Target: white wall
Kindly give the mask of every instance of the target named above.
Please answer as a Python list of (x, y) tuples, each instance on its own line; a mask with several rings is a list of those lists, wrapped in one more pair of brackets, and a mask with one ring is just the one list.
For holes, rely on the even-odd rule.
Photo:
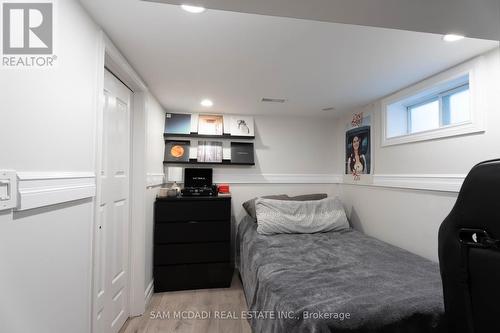
[[(478, 89), (482, 95), (482, 105), (486, 118), (486, 133), (461, 136), (385, 147), (381, 147), (381, 105), (380, 100), (353, 112), (372, 112), (375, 120), (372, 129), (374, 174), (407, 174), (411, 175), (426, 174), (444, 175), (451, 174), (467, 174), (471, 167), (480, 161), (500, 157), (500, 149), (496, 146), (500, 139), (500, 58), (500, 53), (498, 49), (484, 55), (478, 63)], [(437, 231), (442, 221), (451, 210), (458, 194), (432, 191), (393, 189), (378, 187), (343, 184), (342, 189), (342, 197), (345, 205), (350, 212), (353, 223), (368, 234), (433, 260), (437, 261)], [(345, 125), (353, 116), (349, 114), (336, 121), (336, 142), (339, 150), (343, 152)], [(343, 153), (339, 153), (335, 168), (336, 173), (343, 173)]]
[(437, 243), (438, 230), (441, 223), (448, 214), (456, 200), (456, 194), (454, 193), (413, 190), (342, 184), (341, 197), (351, 224), (354, 228), (374, 237), (434, 261), (437, 261)]
[(298, 174), (327, 174), (331, 173), (335, 158), (335, 147), (330, 140), (334, 138), (334, 120), (325, 118), (269, 116), (256, 116), (255, 121), (256, 138), (255, 143), (255, 152), (256, 166), (252, 168), (243, 168), (239, 170), (232, 168), (227, 172), (234, 173), (247, 173), (252, 174), (256, 173), (271, 174), (275, 173)]
[(0, 120), (2, 127), (0, 134), (3, 144), (0, 159), (2, 168), (8, 168), (26, 171), (48, 171), (61, 170), (84, 171), (94, 170), (94, 134), (95, 114), (96, 96), (96, 79), (98, 28), (89, 18), (80, 6), (77, 1), (58, 1), (55, 12), (57, 24), (54, 39), (56, 46), (55, 51), (58, 58), (56, 67), (49, 69), (24, 69), (8, 68), (0, 69), (0, 93), (1, 99)]
[[(0, 169), (14, 169), (18, 171), (43, 172), (94, 172), (95, 167), (96, 73), (99, 29), (89, 18), (77, 1), (58, 1), (56, 7), (56, 42), (57, 66), (51, 69), (2, 69), (0, 75), (0, 140), (1, 144)], [(16, 213), (0, 212), (0, 332), (17, 333), (86, 333), (90, 332), (91, 246), (91, 226), (93, 215), (93, 203), (90, 199)]]
[(154, 220), (154, 202), (159, 191), (159, 187), (163, 182), (163, 171), (164, 149), (165, 147), (163, 135), (164, 131), (165, 112), (159, 103), (149, 94), (146, 110), (146, 168), (149, 181), (148, 186), (145, 193), (146, 199), (145, 233), (146, 237), (145, 246), (145, 293), (148, 293), (153, 279), (153, 242)]

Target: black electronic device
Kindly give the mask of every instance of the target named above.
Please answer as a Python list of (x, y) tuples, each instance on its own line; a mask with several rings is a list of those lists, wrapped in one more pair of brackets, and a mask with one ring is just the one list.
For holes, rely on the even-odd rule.
[(182, 197), (183, 196), (217, 196), (217, 186), (213, 185), (209, 187), (187, 187), (181, 190)]
[(184, 173), (185, 171), (184, 180), (184, 186), (187, 188), (201, 188), (210, 187), (214, 184), (212, 183), (213, 179), (213, 169), (209, 168), (185, 168)]
[(213, 176), (213, 169), (209, 168), (185, 168), (185, 173), (184, 182), (185, 188), (181, 190), (182, 196), (217, 196), (217, 188), (212, 184)]

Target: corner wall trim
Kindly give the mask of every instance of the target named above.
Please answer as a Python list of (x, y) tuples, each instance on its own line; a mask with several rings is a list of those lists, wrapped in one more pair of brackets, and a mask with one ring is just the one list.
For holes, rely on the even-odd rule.
[(342, 182), (342, 176), (333, 174), (214, 174), (214, 182), (217, 183), (242, 184), (337, 184)]
[(145, 307), (147, 308), (151, 300), (153, 294), (154, 288), (154, 280), (151, 280), (147, 287), (145, 291)]
[(459, 192), (466, 175), (460, 174), (377, 174), (373, 175), (373, 185), (377, 186), (425, 190), (449, 192)]
[(96, 191), (95, 174), (87, 172), (18, 172), (18, 179), (19, 203), (16, 210), (20, 211), (72, 201), (87, 198), (94, 197)]

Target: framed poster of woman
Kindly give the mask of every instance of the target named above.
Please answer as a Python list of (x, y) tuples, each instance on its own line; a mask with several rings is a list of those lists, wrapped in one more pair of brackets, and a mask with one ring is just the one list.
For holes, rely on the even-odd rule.
[(373, 181), (373, 154), (371, 133), (372, 117), (372, 112), (361, 112), (359, 113), (354, 113), (351, 120), (346, 126), (344, 162), (344, 182), (349, 183), (371, 184)]
[(360, 127), (354, 128), (346, 132), (346, 145), (345, 168), (345, 175), (356, 175), (371, 174), (371, 139), (370, 126), (362, 126)]

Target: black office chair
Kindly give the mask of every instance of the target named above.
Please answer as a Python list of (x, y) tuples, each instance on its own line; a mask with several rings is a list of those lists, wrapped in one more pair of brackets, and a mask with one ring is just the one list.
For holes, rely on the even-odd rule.
[(439, 231), (439, 253), (440, 269), (443, 283), (444, 301), (447, 324), (450, 333), (487, 333), (500, 332), (500, 159), (483, 162), (477, 165), (470, 171), (463, 184), (454, 207), (451, 212), (441, 225)]

